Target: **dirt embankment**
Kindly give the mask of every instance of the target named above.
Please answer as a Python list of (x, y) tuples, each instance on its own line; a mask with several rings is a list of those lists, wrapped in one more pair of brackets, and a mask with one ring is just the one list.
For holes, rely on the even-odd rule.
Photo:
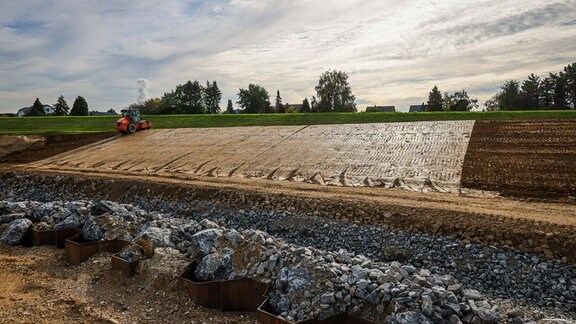
[(576, 202), (576, 119), (564, 119), (560, 120), (518, 120), (496, 121), (476, 121), (473, 130), (464, 162), (461, 181), (462, 187), (500, 192), (504, 196), (520, 198), (553, 201)]

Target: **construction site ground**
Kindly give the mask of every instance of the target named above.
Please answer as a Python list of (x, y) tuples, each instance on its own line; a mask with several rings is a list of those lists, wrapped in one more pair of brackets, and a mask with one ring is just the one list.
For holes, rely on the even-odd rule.
[[(93, 141), (110, 140), (114, 133), (107, 133), (96, 136), (61, 136), (46, 141), (45, 145), (0, 157), (0, 172), (8, 178), (14, 173), (34, 174), (40, 180), (53, 177), (63, 185), (89, 197), (115, 200), (135, 195), (177, 200), (182, 199), (218, 200), (231, 205), (259, 206), (305, 214), (311, 214), (353, 222), (382, 226), (394, 230), (404, 230), (457, 237), (465, 241), (486, 243), (512, 248), (576, 265), (576, 169), (576, 120), (558, 121), (488, 121), (475, 123), (463, 163), (461, 184), (488, 194), (471, 196), (461, 193), (424, 192), (374, 186), (329, 186), (301, 181), (274, 181), (274, 176), (247, 177), (219, 176), (210, 173), (215, 168), (204, 168), (203, 172), (171, 177), (168, 172), (152, 174), (135, 170), (132, 158), (118, 168), (91, 166), (67, 168), (54, 165), (63, 159), (48, 159), (45, 165), (41, 160), (63, 152), (66, 147), (73, 149)], [(255, 319), (249, 314), (225, 314), (192, 306), (183, 292), (175, 292), (168, 284), (143, 291), (140, 300), (154, 299), (157, 294), (170, 289), (172, 298), (167, 303), (178, 309), (171, 314), (149, 312), (147, 307), (130, 302), (132, 294), (141, 287), (153, 285), (154, 278), (121, 279), (103, 270), (109, 264), (98, 264), (97, 258), (83, 266), (66, 266), (62, 252), (51, 248), (25, 248), (0, 245), (0, 281), (12, 283), (4, 287), (0, 299), (0, 322), (49, 322), (56, 319), (60, 322), (94, 321), (151, 322), (160, 320), (191, 321), (186, 311), (194, 312), (194, 318), (202, 318), (197, 322), (249, 322)], [(90, 287), (79, 292), (68, 288), (75, 283)], [(121, 283), (132, 279), (128, 288)], [(68, 152), (64, 158), (73, 161)], [(93, 284), (95, 273), (99, 284)]]

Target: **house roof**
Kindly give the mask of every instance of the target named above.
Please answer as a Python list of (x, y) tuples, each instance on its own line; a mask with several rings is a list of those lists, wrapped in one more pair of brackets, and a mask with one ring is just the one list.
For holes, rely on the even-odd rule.
[(28, 114), (32, 109), (32, 107), (24, 107), (20, 109), (19, 109), (17, 113), (23, 112), (24, 114)]
[(382, 112), (394, 112), (396, 111), (395, 106), (373, 106), (376, 107), (378, 109)]
[(426, 105), (418, 104), (420, 105), (410, 105), (409, 110), (409, 112), (424, 112), (426, 107)]

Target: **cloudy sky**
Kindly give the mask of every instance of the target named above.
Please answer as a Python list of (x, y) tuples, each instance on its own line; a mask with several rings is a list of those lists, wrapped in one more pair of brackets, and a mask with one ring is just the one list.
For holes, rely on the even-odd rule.
[(157, 97), (188, 80), (216, 80), (223, 93), (222, 108), (229, 98), (236, 102), (238, 89), (256, 83), (266, 88), (273, 98), (278, 88), (285, 103), (301, 103), (303, 98), (315, 95), (314, 88), (321, 73), (330, 69), (345, 71), (360, 108), (370, 105), (394, 105), (402, 110), (426, 100), (429, 91), (435, 84), (443, 91), (455, 91), (463, 88), (482, 101), (494, 94), (505, 79), (523, 79), (530, 73), (544, 75), (548, 72), (558, 72), (566, 65), (576, 61), (576, 0), (378, 0), (212, 0), (208, 1), (182, 0), (156, 0), (127, 1), (117, 0), (26, 0), (22, 1), (3, 1), (0, 16), (0, 112), (16, 112), (19, 108), (31, 105), (37, 96), (44, 103), (54, 104), (61, 93), (71, 106), (75, 96), (82, 95), (88, 102), (91, 110), (119, 109), (136, 101), (139, 84), (148, 84), (150, 96)]

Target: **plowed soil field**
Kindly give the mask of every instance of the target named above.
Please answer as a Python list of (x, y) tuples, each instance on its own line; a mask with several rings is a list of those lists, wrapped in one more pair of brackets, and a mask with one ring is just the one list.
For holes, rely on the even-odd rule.
[(461, 182), (462, 187), (484, 190), (496, 191), (505, 196), (545, 200), (576, 201), (576, 119), (566, 119), (564, 120), (517, 120), (511, 121), (476, 121), (465, 158)]

